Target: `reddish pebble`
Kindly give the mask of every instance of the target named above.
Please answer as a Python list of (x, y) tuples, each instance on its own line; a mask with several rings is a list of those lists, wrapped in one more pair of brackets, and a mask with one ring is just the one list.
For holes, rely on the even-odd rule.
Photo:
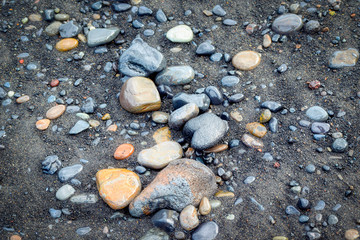
[(49, 127), (50, 123), (50, 120), (48, 119), (40, 119), (42, 120), (38, 120), (36, 123), (36, 128), (40, 130), (45, 130)]
[(133, 154), (134, 150), (134, 146), (131, 144), (121, 144), (116, 150), (114, 154), (114, 158), (118, 160), (123, 160), (127, 158)]
[(314, 81), (310, 81), (308, 87), (311, 89), (318, 89), (319, 88), (321, 84), (320, 81), (316, 80), (312, 80)]
[(18, 235), (12, 235), (10, 238), (10, 240), (21, 240), (22, 238)]
[(59, 80), (57, 79), (53, 79), (52, 81), (51, 79), (50, 85), (51, 87), (55, 87), (59, 85)]

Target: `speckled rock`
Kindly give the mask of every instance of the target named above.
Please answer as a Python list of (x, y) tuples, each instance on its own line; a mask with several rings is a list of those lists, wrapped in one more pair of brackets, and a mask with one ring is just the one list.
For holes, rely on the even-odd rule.
[(359, 52), (358, 50), (353, 48), (349, 48), (349, 49), (341, 51), (338, 51), (334, 52), (329, 61), (329, 67), (332, 68), (339, 68), (355, 66), (359, 58)]
[(187, 121), (195, 117), (199, 114), (199, 110), (198, 106), (194, 103), (189, 103), (177, 109), (171, 113), (169, 120), (169, 126), (171, 129), (180, 130)]
[(195, 75), (194, 69), (190, 66), (172, 66), (164, 69), (164, 70), (157, 74), (155, 81), (157, 85), (162, 85), (160, 84), (169, 85), (182, 85), (190, 83), (193, 79), (194, 79)]
[(343, 138), (338, 138), (337, 140), (336, 138), (332, 145), (332, 148), (334, 152), (336, 152), (340, 153), (345, 152), (346, 148), (347, 150), (348, 145), (347, 141)]
[(265, 146), (264, 145), (261, 139), (260, 139), (248, 134), (244, 134), (241, 139), (244, 144), (249, 147), (257, 149), (261, 149)]
[(265, 126), (261, 124), (256, 122), (254, 122), (246, 124), (246, 130), (250, 132), (253, 135), (257, 137), (261, 138), (265, 136), (267, 132), (267, 130)]
[(255, 68), (260, 64), (261, 58), (260, 54), (256, 52), (252, 51), (242, 51), (238, 53), (232, 58), (232, 63), (234, 67), (238, 69), (248, 71), (246, 70), (251, 70)]
[(169, 163), (167, 167), (160, 171), (153, 181), (144, 189), (138, 197), (136, 197), (129, 207), (130, 214), (135, 217), (139, 217), (145, 214), (150, 214), (158, 209), (165, 208), (169, 208), (180, 212), (183, 209), (190, 204), (196, 206), (198, 205), (204, 196), (208, 197), (214, 194), (217, 188), (214, 172), (207, 167), (199, 162), (188, 159), (179, 159)]
[(44, 32), (49, 36), (55, 36), (59, 34), (59, 29), (62, 23), (58, 21), (54, 21), (54, 22), (50, 24), (50, 25), (45, 28)]

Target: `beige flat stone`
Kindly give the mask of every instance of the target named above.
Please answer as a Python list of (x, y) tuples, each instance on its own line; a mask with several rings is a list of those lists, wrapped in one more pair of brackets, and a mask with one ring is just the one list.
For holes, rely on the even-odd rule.
[(59, 117), (65, 112), (66, 108), (66, 106), (61, 104), (56, 106), (55, 106), (49, 109), (46, 113), (46, 118), (50, 119), (52, 119), (50, 120), (55, 119)]
[(251, 70), (255, 68), (260, 64), (261, 58), (260, 54), (256, 52), (252, 51), (242, 51), (238, 53), (233, 57), (232, 62), (233, 66), (238, 69), (248, 71), (246, 70)]

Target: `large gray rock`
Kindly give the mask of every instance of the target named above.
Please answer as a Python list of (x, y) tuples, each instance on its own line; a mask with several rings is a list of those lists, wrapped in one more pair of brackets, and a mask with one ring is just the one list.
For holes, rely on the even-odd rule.
[(198, 206), (198, 205), (203, 197), (210, 197), (216, 192), (217, 186), (214, 173), (206, 166), (200, 162), (189, 159), (180, 159), (170, 162), (168, 166), (158, 173), (156, 177), (133, 201), (129, 206), (129, 211), (132, 216), (139, 217), (145, 214), (147, 215), (152, 213), (159, 209), (163, 209), (166, 208), (175, 210), (179, 212), (188, 205)]
[(130, 77), (137, 76), (149, 76), (150, 74), (162, 71), (166, 66), (166, 61), (163, 55), (156, 49), (151, 47), (139, 37), (136, 37), (132, 42), (130, 47), (120, 56), (119, 61), (119, 71), (125, 75)]
[(322, 107), (318, 106), (311, 106), (306, 112), (307, 117), (308, 117), (313, 120), (316, 121), (322, 122), (327, 120), (329, 116), (328, 115), (328, 114)]
[(355, 66), (359, 58), (359, 52), (358, 50), (353, 48), (349, 48), (349, 49), (341, 51), (335, 51), (332, 55), (329, 61), (329, 67), (332, 68), (336, 69), (339, 68)]
[(177, 109), (189, 103), (195, 103), (201, 111), (205, 111), (209, 108), (210, 104), (210, 98), (205, 94), (189, 94), (181, 92), (175, 95), (172, 100), (173, 106), (176, 110)]
[(110, 42), (116, 38), (120, 31), (120, 28), (116, 27), (112, 27), (110, 28), (97, 28), (93, 30), (90, 31), (87, 36), (87, 42), (89, 47), (93, 47), (105, 44), (109, 42)]
[(166, 68), (158, 74), (157, 75), (155, 81), (157, 85), (162, 85), (160, 84), (169, 85), (182, 85), (186, 84), (190, 82), (194, 79), (195, 75), (194, 69), (190, 66), (172, 66)]
[(301, 29), (303, 25), (303, 23), (302, 18), (298, 15), (290, 13), (286, 14), (283, 14), (276, 18), (272, 24), (272, 31), (273, 29), (276, 33), (283, 34), (290, 34)]
[(225, 135), (228, 130), (228, 123), (212, 113), (206, 113), (199, 116), (188, 121), (185, 125), (183, 129), (183, 133), (187, 138), (191, 138), (191, 146), (198, 150), (203, 150), (212, 147), (218, 143)]

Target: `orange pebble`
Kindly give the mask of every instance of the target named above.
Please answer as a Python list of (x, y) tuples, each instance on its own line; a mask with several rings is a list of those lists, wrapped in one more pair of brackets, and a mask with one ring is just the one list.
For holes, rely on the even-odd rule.
[(114, 154), (114, 158), (118, 160), (123, 160), (127, 158), (133, 154), (134, 150), (134, 146), (131, 144), (121, 144), (116, 150)]
[(10, 238), (10, 240), (21, 240), (22, 238), (18, 235), (12, 235)]
[(36, 123), (36, 128), (40, 130), (45, 130), (49, 127), (50, 123), (50, 120), (48, 119), (40, 119), (42, 120), (38, 120)]

